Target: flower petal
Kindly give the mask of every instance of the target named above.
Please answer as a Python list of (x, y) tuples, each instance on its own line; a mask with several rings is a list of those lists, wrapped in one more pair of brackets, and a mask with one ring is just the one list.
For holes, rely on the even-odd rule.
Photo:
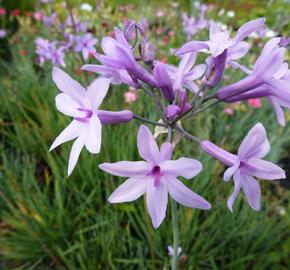
[(59, 90), (65, 93), (75, 100), (77, 103), (83, 107), (85, 107), (88, 105), (88, 101), (86, 95), (86, 91), (78, 82), (74, 80), (66, 73), (59, 68), (55, 67), (53, 67), (52, 74), (53, 81), (54, 81)]
[(167, 142), (166, 142), (162, 144), (160, 148), (160, 152), (164, 160), (170, 160), (172, 155), (173, 149), (173, 147), (171, 143)]
[(278, 102), (277, 102), (275, 98), (270, 96), (269, 98), (268, 96), (268, 99), (273, 108), (275, 112), (276, 118), (280, 126), (284, 127), (286, 123), (285, 124), (285, 119), (284, 112), (282, 108)]
[(156, 188), (154, 185), (152, 180), (151, 182), (147, 184), (146, 199), (146, 201), (147, 209), (151, 218), (152, 222), (154, 228), (158, 228), (164, 219), (166, 215), (166, 212), (168, 200), (168, 192), (164, 184), (160, 183)]
[(259, 211), (260, 209), (260, 202), (261, 192), (260, 187), (257, 181), (251, 176), (246, 174), (242, 174), (241, 177), (242, 177), (241, 182), (242, 183), (242, 187), (246, 196), (248, 202), (252, 209)]
[(129, 177), (139, 176), (146, 175), (152, 170), (152, 165), (144, 161), (119, 161), (121, 162), (111, 163), (103, 163), (99, 165), (99, 168), (106, 172), (116, 176)]
[(87, 113), (84, 111), (79, 110), (80, 108), (80, 106), (75, 100), (65, 93), (60, 93), (55, 97), (55, 101), (57, 110), (68, 116), (75, 117), (83, 118), (86, 117)]
[(235, 42), (239, 42), (246, 38), (248, 36), (253, 32), (260, 30), (264, 27), (265, 19), (266, 18), (257, 18), (259, 19), (252, 20), (242, 25), (238, 30), (236, 35), (234, 39)]
[(229, 48), (228, 51), (227, 57), (227, 61), (240, 59), (241, 58), (246, 55), (250, 47), (250, 45), (246, 42), (240, 42), (235, 45)]
[(239, 169), (234, 175), (233, 177), (234, 179), (234, 191), (229, 198), (227, 202), (227, 205), (230, 211), (233, 212), (233, 208), (232, 208), (238, 194), (241, 188), (241, 177)]
[(137, 145), (140, 156), (145, 160), (152, 163), (158, 164), (162, 159), (162, 157), (160, 153), (156, 142), (152, 134), (148, 128), (144, 125), (141, 125), (138, 132), (137, 141)]
[(270, 145), (268, 140), (267, 139), (266, 135), (266, 131), (262, 124), (261, 123), (257, 123), (248, 133), (242, 142), (240, 146), (238, 151), (238, 155), (240, 158), (240, 160), (252, 158), (261, 158), (265, 156), (269, 151), (270, 149)]
[(190, 71), (190, 70), (194, 64), (197, 56), (197, 53), (195, 52), (191, 52), (193, 53), (190, 53), (183, 55), (178, 67), (178, 70), (183, 74), (184, 74)]
[(243, 171), (247, 172), (249, 174), (262, 179), (269, 180), (283, 179), (287, 177), (286, 176), (284, 170), (277, 165), (269, 161), (267, 161), (260, 159), (252, 158), (246, 161), (243, 165)]
[(128, 179), (115, 190), (107, 200), (111, 203), (117, 203), (130, 202), (136, 200), (146, 192), (147, 181), (149, 181), (148, 177), (134, 177)]
[(207, 49), (209, 48), (207, 42), (203, 41), (192, 41), (185, 43), (182, 47), (177, 50), (175, 54), (177, 55), (181, 55), (187, 53), (198, 51), (202, 49)]
[(110, 56), (116, 58), (116, 40), (110, 37), (104, 37), (101, 42), (101, 46), (104, 53), (108, 56)]
[(98, 109), (103, 100), (107, 93), (110, 85), (110, 80), (106, 78), (97, 78), (89, 85), (87, 90), (88, 96), (91, 102), (91, 105), (93, 110)]
[(68, 169), (67, 174), (68, 172), (68, 176), (71, 174), (77, 162), (81, 151), (85, 143), (86, 136), (87, 130), (85, 129), (75, 141), (72, 146), (71, 152), (70, 153)]
[(202, 169), (202, 164), (198, 161), (194, 159), (186, 158), (180, 158), (177, 160), (169, 160), (165, 161), (160, 164), (161, 172), (163, 172), (166, 176), (170, 175), (171, 176), (181, 176), (186, 178), (189, 179), (199, 174)]
[(233, 166), (232, 166), (227, 169), (224, 173), (224, 181), (229, 181), (230, 179), (236, 172), (239, 168), (240, 164), (240, 160), (238, 158), (236, 162)]
[(209, 202), (199, 195), (195, 193), (192, 191), (181, 182), (177, 179), (172, 177), (168, 177), (167, 179), (166, 177), (166, 184), (169, 193), (172, 198), (179, 203), (187, 207), (203, 209), (203, 210), (207, 210), (211, 208), (211, 206)]
[(72, 140), (79, 136), (83, 130), (84, 126), (85, 125), (81, 122), (74, 120), (59, 134), (59, 135), (54, 141), (49, 150), (50, 151), (51, 151), (61, 144), (68, 141)]
[(101, 145), (102, 127), (100, 120), (96, 115), (93, 115), (89, 120), (87, 129), (87, 133), (85, 141), (85, 145), (87, 149), (90, 153), (96, 154), (100, 152)]

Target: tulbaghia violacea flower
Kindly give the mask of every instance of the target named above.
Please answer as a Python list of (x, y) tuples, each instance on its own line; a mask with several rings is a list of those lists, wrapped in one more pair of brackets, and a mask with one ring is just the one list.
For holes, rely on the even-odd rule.
[(258, 30), (264, 27), (264, 18), (260, 18), (255, 20), (250, 21), (240, 27), (235, 37), (231, 39), (228, 30), (222, 31), (217, 23), (213, 22), (210, 23), (209, 35), (210, 39), (209, 41), (191, 41), (183, 45), (176, 53), (177, 55), (181, 55), (186, 53), (198, 51), (204, 51), (210, 54), (210, 57), (206, 60), (209, 65), (205, 82), (206, 86), (212, 87), (216, 86), (221, 80), (223, 75), (226, 64), (227, 63), (236, 67), (237, 65), (236, 60), (244, 56), (248, 52), (249, 48), (249, 44), (243, 41), (244, 39), (253, 32)]
[(75, 38), (76, 43), (75, 50), (77, 52), (81, 52), (85, 60), (88, 59), (89, 55), (90, 54), (94, 54), (96, 51), (95, 46), (98, 42), (98, 39), (93, 37), (91, 33), (86, 33), (84, 36)]
[(167, 204), (168, 200), (168, 192), (174, 200), (187, 207), (197, 208), (206, 210), (211, 208), (210, 203), (200, 196), (193, 192), (178, 180), (177, 177), (181, 176), (189, 179), (197, 175), (202, 169), (202, 164), (197, 160), (186, 158), (181, 158), (177, 160), (171, 160), (172, 150), (172, 145), (169, 143), (163, 143), (159, 150), (154, 138), (149, 129), (142, 124), (138, 132), (137, 143), (140, 156), (146, 161), (122, 161), (114, 163), (104, 163), (99, 166), (101, 169), (116, 176), (129, 177), (121, 186), (117, 188), (109, 198), (109, 203), (116, 203), (129, 202), (135, 200), (146, 193), (146, 201), (147, 209), (152, 220), (154, 228), (159, 227), (166, 215)]
[(260, 210), (260, 202), (261, 192), (259, 184), (254, 177), (256, 177), (267, 180), (281, 179), (285, 178), (285, 173), (283, 169), (271, 162), (261, 159), (270, 151), (270, 145), (266, 136), (266, 131), (262, 124), (258, 123), (250, 130), (240, 145), (237, 156), (228, 152), (209, 141), (202, 141), (201, 146), (202, 150), (206, 152), (229, 167), (224, 174), (224, 180), (228, 182), (233, 175), (234, 183), (234, 191), (228, 200), (227, 205), (230, 210), (233, 211), (233, 205), (240, 190), (243, 189), (248, 202), (252, 209), (257, 211)]
[(207, 49), (211, 55), (211, 56), (216, 57), (222, 54), (226, 50), (234, 50), (236, 46), (241, 46), (240, 42), (243, 40), (253, 32), (258, 30), (264, 27), (265, 18), (260, 18), (248, 22), (243, 25), (239, 28), (235, 37), (231, 38), (228, 31), (222, 31), (219, 26), (215, 22), (211, 22), (210, 25), (209, 35), (210, 41), (192, 41), (188, 42), (175, 52), (179, 55), (191, 52)]
[(124, 70), (128, 72), (133, 80), (138, 79), (154, 87), (156, 86), (153, 76), (137, 63), (134, 56), (130, 45), (124, 36), (124, 33), (117, 28), (115, 28), (115, 39), (110, 37), (105, 37), (102, 39), (101, 46), (103, 51), (106, 55), (95, 54), (95, 56), (104, 67), (100, 69), (98, 66), (95, 70), (92, 66), (87, 65), (82, 69), (94, 71), (91, 69), (93, 69), (98, 73), (104, 75), (105, 68), (108, 69), (109, 76), (112, 77), (110, 73), (114, 70)]
[(96, 154), (100, 152), (102, 124), (107, 124), (123, 122), (129, 122), (133, 117), (132, 112), (126, 110), (118, 112), (112, 112), (98, 109), (107, 93), (109, 87), (110, 81), (104, 78), (100, 78), (95, 80), (88, 86), (87, 90), (81, 86), (78, 82), (74, 80), (67, 74), (59, 68), (54, 67), (52, 73), (52, 78), (56, 85), (62, 93), (58, 94), (56, 97), (56, 106), (59, 111), (68, 116), (73, 117), (73, 121), (69, 124), (55, 140), (51, 146), (50, 151), (65, 142), (76, 139), (72, 147), (69, 159), (68, 175), (70, 175), (76, 164), (82, 149), (85, 146), (90, 153)]
[(249, 70), (243, 70), (249, 74), (249, 75), (243, 79), (231, 85), (223, 87), (217, 91), (216, 96), (218, 99), (226, 102), (235, 102), (240, 100), (244, 100), (262, 97), (267, 97), (275, 111), (278, 123), (284, 127), (285, 123), (284, 114), (281, 106), (288, 108), (290, 108), (290, 72), (288, 68), (288, 64), (284, 62), (284, 58), (285, 48), (279, 46), (281, 38), (273, 38), (267, 42), (260, 56), (257, 60), (254, 66), (253, 71)]
[(57, 19), (58, 15), (56, 12), (54, 12), (49, 16), (43, 16), (42, 20), (44, 24), (47, 28), (51, 26), (55, 21)]
[(178, 66), (179, 67), (175, 67), (170, 65), (166, 65), (164, 64), (171, 79), (173, 83), (173, 90), (176, 91), (181, 90), (185, 88), (193, 92), (197, 93), (198, 89), (199, 89), (195, 82), (194, 81), (202, 77), (206, 70), (206, 64), (201, 64), (194, 66), (196, 60), (197, 54), (198, 53), (189, 53), (182, 56), (181, 55), (181, 60)]

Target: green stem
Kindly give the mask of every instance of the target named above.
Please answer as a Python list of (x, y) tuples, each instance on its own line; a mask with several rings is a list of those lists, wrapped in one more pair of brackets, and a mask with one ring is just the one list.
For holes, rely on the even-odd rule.
[(177, 270), (178, 260), (178, 255), (179, 239), (179, 235), (178, 220), (177, 205), (175, 201), (171, 198), (171, 202), (172, 218), (173, 237), (173, 255), (171, 263), (172, 267), (171, 266), (172, 270)]

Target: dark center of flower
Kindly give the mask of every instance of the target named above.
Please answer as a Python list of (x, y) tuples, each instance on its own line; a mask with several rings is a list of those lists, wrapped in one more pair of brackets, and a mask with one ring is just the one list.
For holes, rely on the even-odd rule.
[(154, 166), (151, 172), (154, 178), (154, 186), (157, 187), (158, 187), (159, 183), (160, 185), (161, 175), (161, 170), (159, 166)]
[(82, 117), (75, 117), (74, 119), (81, 122), (87, 122), (89, 118), (91, 118), (93, 114), (93, 112), (91, 110), (82, 108), (78, 108), (79, 111), (85, 112), (84, 116)]

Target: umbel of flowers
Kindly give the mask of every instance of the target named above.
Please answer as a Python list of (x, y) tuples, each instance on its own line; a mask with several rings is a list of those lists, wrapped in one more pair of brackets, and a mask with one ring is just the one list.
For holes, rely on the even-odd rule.
[[(190, 179), (199, 174), (204, 167), (198, 160), (182, 157), (176, 160), (171, 159), (175, 144), (175, 136), (181, 136), (200, 146), (201, 150), (228, 166), (223, 178), (227, 182), (233, 179), (234, 189), (227, 202), (228, 208), (233, 212), (233, 205), (239, 192), (242, 190), (251, 208), (257, 212), (260, 208), (261, 189), (255, 177), (266, 180), (285, 179), (285, 172), (278, 166), (262, 158), (271, 150), (265, 129), (261, 123), (257, 123), (246, 135), (235, 155), (221, 148), (213, 142), (194, 136), (181, 127), (182, 120), (190, 118), (194, 121), (194, 116), (220, 102), (228, 103), (255, 98), (267, 98), (273, 107), (279, 124), (283, 126), (285, 122), (282, 107), (290, 108), (290, 71), (284, 60), (285, 49), (280, 37), (269, 40), (265, 45), (252, 70), (239, 64), (238, 60), (246, 56), (251, 46), (244, 40), (252, 33), (261, 30), (264, 26), (264, 18), (259, 18), (241, 26), (233, 38), (228, 31), (222, 31), (216, 23), (209, 22), (209, 41), (189, 41), (176, 51), (176, 55), (180, 56), (180, 64), (176, 66), (163, 63), (155, 59), (154, 46), (148, 39), (145, 32), (139, 24), (129, 20), (122, 30), (114, 28), (114, 37), (104, 37), (101, 42), (102, 53), (93, 52), (98, 64), (83, 65), (82, 69), (99, 75), (86, 89), (59, 68), (53, 67), (52, 78), (61, 92), (56, 97), (56, 106), (59, 111), (68, 116), (72, 117), (72, 121), (56, 139), (50, 150), (69, 140), (74, 140), (69, 159), (68, 176), (73, 171), (83, 147), (93, 154), (98, 154), (101, 150), (102, 125), (121, 123), (137, 120), (142, 122), (137, 137), (137, 146), (140, 157), (140, 161), (121, 161), (114, 163), (104, 163), (99, 165), (100, 169), (113, 175), (128, 178), (125, 182), (115, 190), (108, 199), (110, 203), (120, 203), (133, 201), (145, 194), (146, 204), (154, 228), (158, 228), (165, 218), (169, 195), (171, 199), (174, 239), (172, 268), (176, 269), (178, 249), (178, 228), (176, 218), (176, 202), (188, 207), (208, 210), (212, 207), (206, 199), (192, 191), (181, 182), (178, 177)], [(143, 89), (151, 98), (158, 114), (158, 119), (148, 119), (127, 110), (115, 112), (100, 109), (101, 104), (107, 93), (110, 84), (118, 85), (123, 83), (137, 89)], [(222, 81), (225, 69), (234, 67), (246, 74), (243, 79), (230, 85), (216, 87)], [(169, 135), (159, 148), (150, 130), (144, 123), (157, 126)], [(198, 53), (205, 53), (209, 56), (204, 63), (195, 64)]]

